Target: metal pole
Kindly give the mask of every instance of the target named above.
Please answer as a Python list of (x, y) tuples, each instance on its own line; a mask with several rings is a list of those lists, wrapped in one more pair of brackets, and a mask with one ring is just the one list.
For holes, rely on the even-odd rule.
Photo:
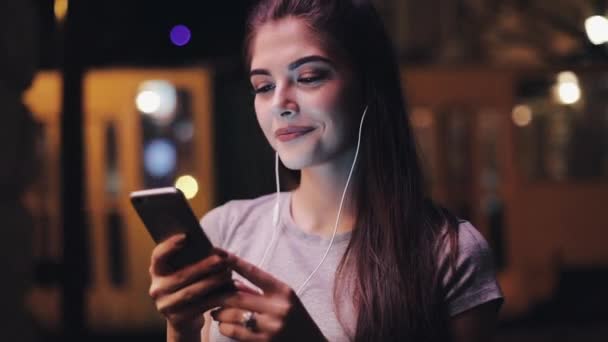
[(62, 61), (63, 87), (61, 126), (61, 198), (63, 227), (62, 298), (62, 311), (63, 335), (66, 340), (81, 340), (85, 337), (86, 331), (85, 288), (87, 280), (88, 259), (88, 230), (85, 213), (86, 206), (84, 190), (83, 125), (82, 91), (83, 65), (81, 50), (83, 46), (82, 24), (83, 20), (81, 8), (85, 5), (85, 1), (71, 1), (65, 24), (64, 55)]

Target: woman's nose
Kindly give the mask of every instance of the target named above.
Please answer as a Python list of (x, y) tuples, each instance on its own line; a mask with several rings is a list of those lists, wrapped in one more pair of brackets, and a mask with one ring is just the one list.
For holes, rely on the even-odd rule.
[(275, 87), (275, 91), (273, 101), (273, 113), (282, 117), (286, 117), (291, 116), (299, 112), (299, 107), (296, 100), (291, 87), (287, 86), (281, 86), (276, 88)]

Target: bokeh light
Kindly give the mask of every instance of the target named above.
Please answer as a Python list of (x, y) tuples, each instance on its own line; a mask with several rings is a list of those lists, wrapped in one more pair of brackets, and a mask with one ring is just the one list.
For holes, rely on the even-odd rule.
[(145, 90), (138, 93), (136, 100), (136, 105), (138, 109), (142, 112), (147, 114), (151, 114), (155, 112), (160, 108), (161, 100), (159, 94), (153, 91), (149, 90)]
[(526, 105), (518, 105), (516, 106), (515, 106), (512, 112), (512, 117), (513, 121), (516, 125), (520, 127), (524, 127), (530, 124), (532, 120), (532, 111), (530, 107)]
[(54, 3), (54, 11), (55, 17), (58, 22), (63, 22), (67, 14), (68, 8), (68, 0), (55, 0)]
[(195, 178), (189, 175), (183, 175), (178, 178), (175, 183), (175, 187), (181, 190), (184, 194), (187, 199), (191, 199), (195, 197), (197, 193), (199, 188), (198, 183)]
[(569, 105), (578, 102), (581, 96), (581, 90), (578, 83), (570, 82), (560, 83), (557, 89), (559, 101), (563, 104)]
[(184, 25), (176, 25), (171, 29), (170, 36), (171, 41), (174, 45), (179, 46), (183, 46), (187, 44), (188, 44), (191, 38), (191, 33), (188, 27)]
[(557, 82), (560, 83), (577, 83), (579, 82), (578, 78), (574, 72), (570, 71), (562, 71), (564, 72), (560, 72), (557, 76)]
[(169, 139), (154, 139), (147, 144), (144, 148), (144, 165), (146, 172), (155, 177), (160, 178), (167, 176), (175, 170), (177, 153), (174, 145)]
[(562, 71), (557, 75), (556, 79), (556, 83), (553, 89), (555, 99), (559, 103), (567, 105), (571, 105), (576, 103), (581, 99), (582, 92), (577, 75), (571, 71)]
[(174, 127), (174, 133), (176, 137), (179, 141), (184, 143), (189, 141), (193, 139), (194, 133), (194, 127), (191, 121), (179, 121)]
[(434, 121), (433, 118), (433, 113), (431, 109), (424, 107), (418, 107), (414, 108), (411, 114), (411, 119), (412, 125), (416, 128), (424, 129), (422, 128), (428, 128), (432, 126)]
[(163, 125), (169, 124), (174, 118), (177, 105), (177, 91), (174, 85), (168, 81), (162, 80), (149, 80), (141, 83), (138, 94), (136, 98), (136, 106), (141, 112), (148, 115), (157, 123)]
[(577, 103), (580, 100), (582, 91), (579, 84), (579, 80), (577, 76), (574, 72), (570, 71), (562, 71), (557, 75), (556, 79), (556, 83), (553, 90), (555, 99), (561, 104), (570, 105)]
[(608, 18), (599, 15), (595, 15), (586, 19), (585, 24), (585, 29), (588, 37), (591, 42), (595, 45), (600, 45), (608, 42)]

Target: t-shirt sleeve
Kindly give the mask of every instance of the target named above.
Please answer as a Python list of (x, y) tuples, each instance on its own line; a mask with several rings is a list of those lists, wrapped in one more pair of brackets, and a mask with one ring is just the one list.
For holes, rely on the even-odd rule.
[(504, 299), (502, 291), (497, 281), (495, 269), (491, 251), (487, 242), (477, 229), (467, 221), (460, 223), (458, 235), (458, 257), (455, 267), (451, 267), (447, 257), (449, 251), (448, 244), (443, 248), (439, 261), (439, 270), (443, 285), (446, 303), (449, 315), (453, 316), (479, 305), (495, 300), (499, 300), (501, 305)]
[(229, 217), (228, 203), (217, 207), (209, 211), (201, 218), (200, 223), (201, 227), (204, 232), (208, 237), (214, 246), (221, 248), (225, 248), (225, 233), (224, 229), (229, 221)]

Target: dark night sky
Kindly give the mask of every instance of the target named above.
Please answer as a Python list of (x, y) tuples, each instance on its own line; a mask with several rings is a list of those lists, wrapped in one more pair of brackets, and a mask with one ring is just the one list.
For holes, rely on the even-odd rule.
[[(254, 1), (250, 0), (225, 0), (221, 1), (193, 0), (154, 1), (128, 0), (87, 0), (83, 7), (75, 10), (74, 14), (80, 16), (77, 27), (82, 40), (78, 45), (85, 66), (130, 65), (176, 65), (221, 59), (227, 57), (239, 58), (247, 11)], [(53, 68), (59, 65), (62, 48), (62, 28), (55, 23), (51, 0), (40, 1), (41, 63), (41, 68)], [(170, 29), (177, 24), (183, 24), (188, 26), (192, 32), (192, 39), (188, 45), (181, 47), (173, 46), (169, 39)]]

